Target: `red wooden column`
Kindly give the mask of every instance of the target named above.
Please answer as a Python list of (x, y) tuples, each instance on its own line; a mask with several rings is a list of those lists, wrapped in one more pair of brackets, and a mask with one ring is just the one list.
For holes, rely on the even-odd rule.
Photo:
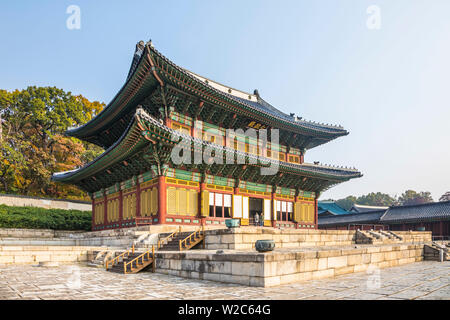
[(199, 198), (198, 196), (199, 203), (198, 207), (199, 209), (199, 213), (198, 213), (201, 223), (201, 225), (206, 225), (206, 217), (203, 217), (202, 214), (201, 210), (202, 206), (202, 194), (203, 192), (206, 188), (206, 183), (202, 182), (200, 184)]
[(163, 176), (159, 176), (158, 179), (158, 223), (161, 224), (165, 224), (166, 222), (167, 208), (167, 193), (165, 177)]
[(271, 196), (271, 211), (272, 223), (272, 227), (276, 228), (276, 219), (277, 215), (276, 210), (276, 206), (274, 204), (274, 196), (275, 194), (272, 189)]
[(95, 230), (94, 229), (95, 221), (95, 200), (94, 196), (91, 197), (92, 203), (92, 216), (91, 231)]
[(119, 192), (119, 228), (123, 227), (122, 226), (123, 220), (123, 192), (121, 189)]
[[(296, 204), (298, 200), (298, 196), (295, 196), (294, 198), (293, 209), (294, 219), (295, 217), (295, 212), (296, 214), (295, 210)], [(295, 228), (298, 229), (299, 227), (299, 222), (297, 221), (295, 221)]]
[(108, 222), (107, 219), (107, 199), (106, 190), (103, 191), (104, 207), (104, 226), (106, 226)]
[(316, 197), (314, 201), (315, 218), (315, 229), (318, 229), (318, 201), (318, 197)]
[(136, 218), (142, 217), (141, 216), (141, 202), (140, 200), (141, 196), (140, 187), (139, 178), (137, 178), (136, 191)]
[[(234, 215), (234, 195), (238, 195), (238, 190), (239, 188), (237, 187), (233, 187), (232, 203), (232, 207), (231, 210), (232, 210), (231, 214), (233, 218), (235, 218)], [(239, 225), (241, 224), (241, 220), (243, 216), (242, 200), (241, 202), (241, 218), (239, 218), (240, 220)], [(239, 185), (239, 183), (236, 184)]]

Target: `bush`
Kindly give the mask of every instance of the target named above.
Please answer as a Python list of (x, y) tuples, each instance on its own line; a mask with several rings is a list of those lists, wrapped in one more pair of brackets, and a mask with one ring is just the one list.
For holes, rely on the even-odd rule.
[(19, 207), (0, 205), (0, 228), (13, 228), (36, 229), (70, 230), (91, 230), (91, 212), (89, 211), (54, 209), (48, 209), (33, 207)]

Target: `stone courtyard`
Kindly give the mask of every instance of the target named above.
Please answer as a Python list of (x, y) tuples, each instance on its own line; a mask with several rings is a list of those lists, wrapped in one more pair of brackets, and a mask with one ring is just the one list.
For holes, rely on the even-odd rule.
[(325, 279), (307, 281), (269, 288), (252, 287), (201, 280), (188, 279), (156, 273), (145, 272), (126, 275), (107, 272), (103, 269), (88, 267), (84, 264), (62, 265), (55, 267), (37, 267), (30, 265), (0, 265), (0, 299), (76, 299), (80, 300), (89, 299), (137, 300), (156, 299), (197, 299), (202, 300), (263, 299), (341, 299), (345, 300), (362, 299), (366, 300), (407, 299), (450, 300), (450, 262), (423, 261), (405, 265), (343, 275)]

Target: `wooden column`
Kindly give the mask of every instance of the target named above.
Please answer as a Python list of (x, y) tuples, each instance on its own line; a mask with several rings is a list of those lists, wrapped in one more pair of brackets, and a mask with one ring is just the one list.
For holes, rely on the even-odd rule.
[(158, 223), (161, 224), (165, 224), (166, 220), (167, 210), (167, 192), (165, 178), (164, 176), (159, 176), (158, 179)]
[(318, 229), (318, 203), (317, 196), (314, 201), (315, 218), (314, 221), (315, 225), (315, 229)]
[(139, 178), (137, 178), (136, 189), (136, 218), (142, 217), (141, 216), (141, 208), (140, 199), (141, 195), (140, 188)]
[(271, 211), (272, 223), (272, 227), (276, 228), (276, 221), (277, 216), (276, 207), (274, 204), (274, 198), (275, 194), (272, 189), (271, 196)]
[(119, 192), (119, 228), (123, 227), (122, 226), (123, 218), (123, 192), (121, 189)]
[(198, 213), (201, 223), (201, 225), (206, 225), (206, 217), (203, 217), (202, 214), (201, 209), (202, 211), (202, 194), (203, 192), (206, 188), (206, 183), (202, 182), (200, 184), (200, 190), (198, 200), (198, 207), (199, 213)]
[[(295, 210), (296, 204), (298, 200), (298, 196), (297, 195), (294, 197), (293, 210), (293, 216), (295, 219), (295, 215), (296, 211)], [(295, 220), (295, 228), (298, 229), (299, 227), (299, 222)], [(296, 192), (297, 194), (297, 191)]]
[(106, 190), (103, 191), (104, 211), (104, 226), (106, 226), (108, 222), (107, 217), (107, 199)]
[(95, 199), (92, 195), (91, 199), (92, 201), (92, 214), (91, 231), (95, 230), (94, 229), (95, 221)]

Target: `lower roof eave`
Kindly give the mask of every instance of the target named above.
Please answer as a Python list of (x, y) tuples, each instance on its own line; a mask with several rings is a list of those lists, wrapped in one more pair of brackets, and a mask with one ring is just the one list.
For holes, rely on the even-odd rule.
[[(151, 144), (151, 140), (157, 139), (159, 142), (176, 144), (176, 141), (170, 141), (170, 139), (187, 139), (193, 144), (202, 145), (202, 147), (210, 146), (228, 152), (235, 152), (249, 159), (257, 156), (237, 151), (221, 146), (212, 144), (196, 138), (183, 134), (168, 127), (149, 115), (142, 109), (138, 109), (133, 119), (127, 129), (119, 140), (101, 155), (81, 168), (74, 170), (60, 173), (56, 173), (52, 176), (52, 180), (56, 181), (76, 184), (80, 181), (87, 178), (95, 178), (96, 175), (107, 170), (112, 166), (126, 160), (138, 151)], [(294, 175), (310, 177), (314, 179), (323, 179), (329, 182), (329, 187), (363, 175), (355, 169), (346, 169), (334, 167), (309, 164), (295, 164), (263, 158), (266, 161), (278, 162), (281, 172)]]

